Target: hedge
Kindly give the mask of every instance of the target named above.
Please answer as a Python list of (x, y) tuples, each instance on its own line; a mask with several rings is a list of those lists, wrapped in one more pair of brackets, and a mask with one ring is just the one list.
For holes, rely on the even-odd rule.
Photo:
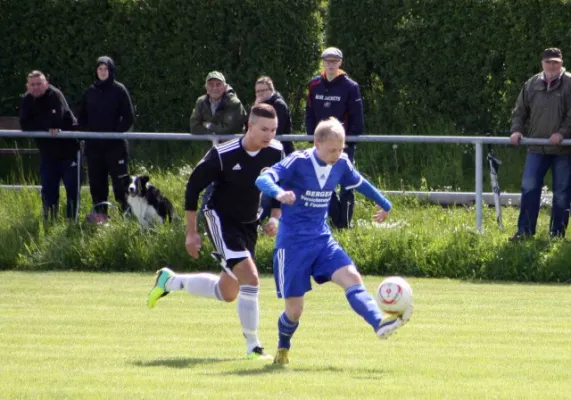
[(110, 55), (117, 64), (117, 79), (125, 84), (130, 91), (137, 114), (136, 129), (140, 131), (189, 131), (189, 117), (197, 97), (204, 93), (204, 78), (209, 70), (222, 70), (246, 106), (254, 100), (254, 81), (261, 74), (269, 74), (299, 116), (307, 83), (318, 64), (322, 26), (318, 0), (227, 0), (223, 1), (179, 0), (1, 0), (0, 31), (2, 54), (0, 61), (0, 115), (17, 115), (27, 73), (33, 69), (40, 69), (49, 75), (50, 81), (61, 89), (73, 105), (77, 105), (84, 91), (94, 80), (96, 58), (102, 55)]
[(397, 133), (415, 128), (420, 134), (427, 126), (438, 124), (455, 124), (458, 132), (471, 132), (482, 134), (491, 130), (504, 134), (509, 125), (510, 113), (523, 82), (533, 74), (541, 71), (540, 55), (545, 47), (561, 47), (566, 61), (569, 55), (571, 39), (571, 3), (564, 0), (513, 1), (507, 0), (404, 0), (330, 0), (327, 28), (327, 43), (339, 46), (347, 56), (344, 62), (347, 71), (361, 84), (366, 110), (367, 131), (378, 133)]

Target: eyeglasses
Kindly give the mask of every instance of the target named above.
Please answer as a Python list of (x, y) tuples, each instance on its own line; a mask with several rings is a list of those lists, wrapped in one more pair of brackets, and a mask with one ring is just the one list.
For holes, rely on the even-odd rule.
[(264, 88), (266, 89), (255, 90), (255, 92), (256, 94), (263, 93), (271, 90), (268, 88)]

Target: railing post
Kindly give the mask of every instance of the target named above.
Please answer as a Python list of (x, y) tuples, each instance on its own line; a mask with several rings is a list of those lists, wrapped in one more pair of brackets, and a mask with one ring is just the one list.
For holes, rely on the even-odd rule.
[(475, 141), (475, 192), (476, 200), (475, 198), (476, 218), (476, 225), (478, 232), (482, 233), (483, 207), (483, 143), (480, 141)]

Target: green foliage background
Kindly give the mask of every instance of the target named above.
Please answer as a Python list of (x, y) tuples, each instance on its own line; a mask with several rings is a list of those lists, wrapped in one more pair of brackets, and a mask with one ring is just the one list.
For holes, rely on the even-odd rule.
[(380, 133), (399, 133), (406, 129), (417, 129), (419, 134), (435, 124), (451, 125), (460, 133), (503, 132), (509, 128), (509, 114), (524, 81), (541, 70), (540, 55), (545, 47), (561, 47), (566, 61), (571, 38), (571, 3), (566, 0), (397, 0), (330, 0), (327, 18), (327, 38), (346, 51), (345, 67), (361, 85), (366, 109), (368, 131), (376, 130)]
[[(222, 70), (246, 106), (254, 100), (253, 82), (259, 75), (269, 74), (291, 106), (295, 130), (303, 131), (305, 94), (308, 81), (319, 69), (319, 51), (326, 45), (336, 45), (345, 52), (344, 69), (361, 85), (365, 108), (366, 134), (406, 134), (481, 135), (488, 132), (506, 136), (511, 108), (523, 82), (539, 70), (540, 53), (547, 46), (560, 46), (566, 58), (571, 37), (571, 3), (566, 0), (422, 0), (245, 0), (189, 1), (175, 0), (0, 0), (0, 49), (0, 115), (17, 115), (26, 73), (32, 69), (45, 70), (53, 84), (61, 88), (74, 108), (94, 78), (95, 59), (104, 53), (116, 59), (118, 77), (130, 90), (137, 113), (136, 131), (188, 132), (188, 119), (196, 98), (203, 93), (204, 75), (212, 69)], [(423, 179), (433, 188), (473, 189), (474, 150), (449, 146), (400, 145), (398, 152), (389, 145), (376, 146), (363, 144), (358, 152), (359, 168), (395, 188), (418, 187)], [(208, 144), (159, 141), (133, 144), (133, 156), (142, 163), (167, 168), (197, 161)], [(518, 191), (524, 153), (500, 150), (504, 165), (501, 177), (503, 189)], [(0, 158), (0, 173), (5, 180), (15, 165), (6, 157)], [(36, 171), (36, 162), (32, 158), (24, 162), (25, 171)], [(2, 147), (13, 146), (13, 140), (0, 141)]]

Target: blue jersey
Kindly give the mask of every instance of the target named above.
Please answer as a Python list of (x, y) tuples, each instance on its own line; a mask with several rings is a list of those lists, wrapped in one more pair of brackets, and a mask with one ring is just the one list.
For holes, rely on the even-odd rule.
[(327, 221), (327, 211), (331, 196), (337, 185), (341, 184), (348, 189), (352, 189), (360, 185), (363, 178), (355, 169), (345, 153), (341, 157), (334, 165), (328, 165), (317, 159), (315, 147), (304, 151), (296, 151), (280, 162), (271, 167), (266, 173), (270, 174), (279, 186), (286, 191), (293, 191), (297, 199), (293, 205), (281, 204), (282, 212), (276, 246), (279, 247), (284, 240), (303, 240), (313, 237), (331, 234)]

